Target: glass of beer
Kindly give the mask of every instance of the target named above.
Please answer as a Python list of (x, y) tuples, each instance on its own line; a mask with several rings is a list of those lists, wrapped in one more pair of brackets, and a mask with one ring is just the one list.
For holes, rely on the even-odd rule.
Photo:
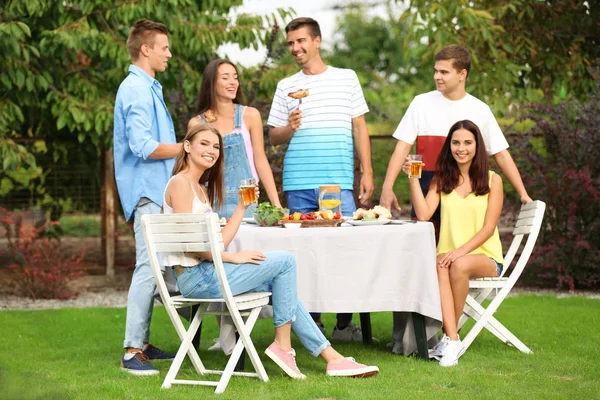
[(410, 162), (410, 170), (409, 175), (408, 173), (409, 178), (416, 177), (421, 178), (423, 162), (423, 156), (421, 155), (415, 154), (411, 154), (410, 156), (409, 154)]
[(240, 184), (240, 188), (242, 192), (242, 194), (244, 205), (250, 205), (258, 201), (256, 190), (257, 186), (256, 180), (253, 177), (248, 179), (242, 179)]

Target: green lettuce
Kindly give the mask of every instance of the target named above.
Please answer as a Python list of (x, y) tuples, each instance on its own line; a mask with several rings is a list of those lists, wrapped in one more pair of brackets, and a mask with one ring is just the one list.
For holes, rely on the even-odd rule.
[(272, 226), (277, 224), (284, 216), (289, 214), (289, 210), (285, 208), (279, 208), (275, 206), (268, 202), (263, 202), (258, 205), (256, 209), (253, 210), (253, 215), (258, 224), (265, 226)]

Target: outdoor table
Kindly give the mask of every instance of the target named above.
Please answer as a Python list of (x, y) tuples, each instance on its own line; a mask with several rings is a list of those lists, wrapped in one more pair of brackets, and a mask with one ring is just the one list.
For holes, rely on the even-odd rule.
[[(363, 339), (369, 342), (371, 338), (369, 312), (394, 311), (394, 328), (395, 352), (410, 354), (419, 346), (419, 356), (428, 358), (426, 339), (433, 337), (441, 327), (441, 309), (435, 261), (435, 242), (433, 225), (427, 221), (412, 224), (394, 224), (371, 226), (352, 226), (304, 228), (261, 227), (254, 224), (243, 224), (226, 251), (234, 252), (246, 249), (255, 249), (263, 252), (279, 250), (287, 251), (295, 256), (297, 263), (298, 294), (306, 309), (312, 312), (345, 313), (362, 313)], [(410, 329), (413, 321), (415, 329)]]

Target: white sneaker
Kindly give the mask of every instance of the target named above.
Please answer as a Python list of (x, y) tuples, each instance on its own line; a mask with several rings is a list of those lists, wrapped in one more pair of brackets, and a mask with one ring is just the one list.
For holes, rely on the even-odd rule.
[(217, 351), (222, 350), (222, 347), (219, 338), (217, 338), (213, 340), (214, 342), (214, 344), (208, 348), (208, 351)]
[(448, 339), (446, 347), (445, 352), (439, 363), (440, 367), (449, 367), (454, 366), (458, 364), (458, 360), (464, 350), (464, 346), (460, 340), (453, 341)]
[(443, 356), (445, 352), (449, 338), (446, 334), (443, 334), (443, 335), (437, 344), (431, 349), (429, 349), (429, 357), (435, 359), (439, 361)]
[(362, 342), (362, 331), (360, 327), (354, 324), (350, 323), (348, 326), (343, 329), (338, 329), (336, 325), (332, 333), (331, 339), (334, 340), (346, 342)]

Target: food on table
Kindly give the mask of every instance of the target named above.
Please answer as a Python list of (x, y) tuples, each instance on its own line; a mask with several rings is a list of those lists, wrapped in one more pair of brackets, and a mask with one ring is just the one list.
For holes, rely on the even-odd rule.
[(375, 208), (367, 210), (362, 208), (357, 209), (353, 214), (353, 219), (355, 220), (374, 221), (378, 219), (384, 219), (391, 218), (391, 212), (387, 208), (380, 206), (376, 206)]
[(377, 218), (384, 218), (391, 219), (392, 217), (390, 210), (385, 207), (378, 205), (373, 208), (373, 211), (377, 214)]
[(318, 211), (306, 213), (302, 214), (303, 213), (296, 212), (288, 216), (285, 216), (281, 219), (284, 221), (294, 221), (317, 220), (336, 220), (341, 219), (341, 212), (334, 212), (330, 210), (324, 211)]
[(310, 94), (309, 93), (308, 89), (300, 89), (294, 92), (288, 93), (288, 96), (295, 99), (301, 99), (306, 97)]
[(259, 225), (264, 226), (274, 226), (278, 224), (284, 217), (289, 218), (289, 210), (284, 208), (279, 208), (272, 205), (268, 202), (263, 202), (258, 205), (253, 211), (254, 218)]

